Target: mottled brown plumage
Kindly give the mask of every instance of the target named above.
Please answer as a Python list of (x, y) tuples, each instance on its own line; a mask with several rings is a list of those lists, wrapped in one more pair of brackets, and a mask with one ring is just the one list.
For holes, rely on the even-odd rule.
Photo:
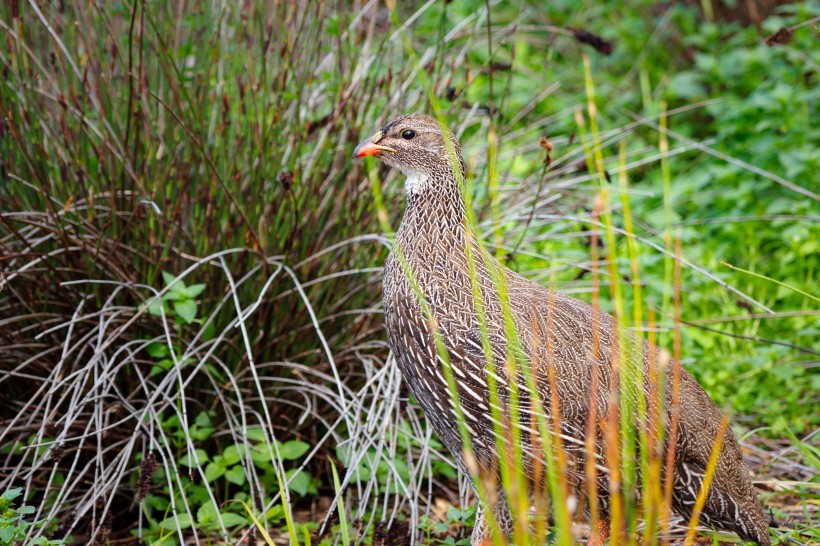
[[(467, 472), (458, 425), (432, 331), (433, 326), (441, 333), (457, 385), (460, 403), (478, 467), (483, 472), (493, 472), (497, 462), (486, 361), (467, 253), (474, 255), (475, 273), (487, 325), (501, 412), (508, 416), (512, 381), (519, 387), (518, 423), (528, 472), (543, 452), (532, 424), (535, 411), (552, 412), (550, 384), (555, 385), (560, 413), (561, 441), (571, 460), (569, 480), (579, 497), (583, 495), (585, 441), (592, 399), (602, 420), (611, 410), (610, 391), (633, 397), (638, 393), (612, 385), (619, 380), (611, 365), (620, 350), (645, 373), (637, 388), (649, 391), (647, 370), (656, 364), (659, 350), (619, 329), (615, 319), (583, 302), (546, 289), (508, 269), (485, 254), (465, 225), (466, 208), (460, 185), (464, 168), (456, 138), (430, 117), (415, 114), (395, 118), (356, 150), (355, 156), (373, 155), (406, 174), (407, 207), (396, 240), (396, 248), (385, 264), (384, 309), (389, 342), (405, 380), (433, 426), (463, 470)], [(723, 419), (717, 407), (689, 374), (681, 370), (679, 415), (673, 481), (673, 507), (682, 517), (690, 515)], [(728, 430), (700, 522), (737, 533), (742, 538), (769, 545), (767, 525), (755, 495), (735, 436)], [(528, 364), (544, 407), (535, 404), (522, 373), (507, 374), (509, 343), (496, 279), (502, 275), (508, 291), (510, 310), (520, 341), (520, 360)], [(603, 436), (605, 426), (600, 419), (595, 434), (596, 465), (599, 476), (599, 503), (602, 516), (607, 516), (609, 494)], [(480, 514), (473, 536), (473, 544), (483, 544), (490, 534)], [(512, 520), (503, 501), (494, 510), (497, 520), (508, 530)], [(434, 320), (429, 321), (404, 268), (409, 268)], [(671, 422), (671, 388), (667, 388), (664, 423)], [(555, 381), (551, 383), (547, 372), (554, 365)], [(619, 347), (619, 339), (634, 340)], [(598, 377), (592, 393), (593, 373)]]

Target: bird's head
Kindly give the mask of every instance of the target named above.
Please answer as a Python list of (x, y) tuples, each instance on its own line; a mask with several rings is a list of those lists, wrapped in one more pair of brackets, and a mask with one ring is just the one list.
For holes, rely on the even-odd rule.
[(353, 153), (354, 157), (375, 156), (386, 164), (403, 172), (408, 178), (407, 189), (409, 193), (416, 193), (430, 186), (433, 180), (456, 180), (456, 171), (463, 178), (464, 168), (459, 147), (455, 136), (435, 119), (422, 114), (410, 114), (397, 117), (387, 123), (369, 139), (358, 145)]

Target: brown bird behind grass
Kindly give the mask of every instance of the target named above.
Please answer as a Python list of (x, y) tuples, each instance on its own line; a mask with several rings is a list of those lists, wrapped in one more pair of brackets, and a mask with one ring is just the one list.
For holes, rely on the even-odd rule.
[[(539, 414), (560, 418), (560, 429), (555, 435), (568, 456), (567, 483), (577, 505), (589, 513), (586, 459), (591, 453), (596, 471), (597, 511), (601, 521), (608, 522), (611, 505), (605, 438), (617, 406), (610, 393), (637, 399), (639, 390), (650, 401), (653, 369), (672, 370), (675, 363), (659, 364), (660, 350), (619, 327), (613, 317), (583, 302), (547, 289), (513, 272), (485, 254), (468, 226), (463, 190), (464, 166), (456, 138), (431, 117), (415, 114), (396, 117), (355, 149), (354, 157), (373, 155), (406, 175), (407, 206), (393, 251), (385, 264), (383, 291), (385, 320), (389, 341), (406, 383), (463, 472), (493, 477), (496, 490), (502, 491), (498, 476), (499, 454), (495, 428), (500, 427), (510, 439), (510, 423), (520, 431), (523, 465), (528, 477), (529, 495), (543, 487), (543, 444), (536, 422)], [(671, 374), (667, 372), (662, 417), (644, 425), (655, 433), (677, 421), (676, 431), (668, 431), (666, 445), (660, 445), (664, 459), (670, 448), (668, 438), (675, 438), (672, 476), (672, 506), (679, 515), (689, 519), (708, 470), (710, 455), (723, 429), (722, 447), (699, 521), (765, 546), (771, 544), (766, 523), (735, 437), (723, 424), (720, 411), (689, 373), (681, 369), (679, 405), (673, 407)], [(455, 406), (448, 389), (444, 363), (450, 363), (472, 455), (465, 456)], [(514, 519), (501, 493), (491, 508), (503, 533), (510, 537)], [(491, 545), (491, 532), (484, 513), (480, 509), (472, 537), (472, 545)], [(611, 365), (625, 359), (644, 373), (630, 386)], [(505, 285), (518, 342), (509, 339), (499, 287)], [(528, 388), (525, 373), (509, 368), (510, 352), (530, 370), (537, 393)], [(434, 328), (440, 333), (447, 360), (437, 350)], [(496, 379), (498, 397), (491, 397), (487, 379)], [(494, 372), (488, 369), (485, 348), (489, 345)], [(493, 399), (502, 418), (494, 427)], [(591, 540), (604, 540), (605, 525)], [(584, 449), (588, 436), (592, 436), (592, 449)], [(625, 416), (641, 426), (637, 415)], [(516, 412), (510, 410), (513, 398), (517, 398)], [(477, 292), (472, 288), (471, 275), (476, 279)], [(482, 313), (487, 327), (482, 336)]]

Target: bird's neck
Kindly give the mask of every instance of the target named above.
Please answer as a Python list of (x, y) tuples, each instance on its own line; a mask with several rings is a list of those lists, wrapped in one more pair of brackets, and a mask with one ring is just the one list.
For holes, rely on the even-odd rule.
[[(407, 192), (407, 206), (396, 239), (395, 255), (404, 256), (417, 285), (427, 297), (434, 298), (447, 285), (469, 286), (473, 273), (484, 279), (490, 279), (488, 264), (494, 261), (482, 248), (468, 222), (466, 204), (462, 192), (454, 177), (443, 180), (413, 182), (425, 182), (425, 191)], [(488, 298), (493, 291), (489, 289), (485, 294)], [(405, 290), (410, 290), (410, 284), (403, 285)], [(476, 272), (470, 272), (473, 266)], [(407, 275), (403, 269), (402, 276)]]
[(466, 243), (465, 230), (466, 207), (462, 192), (453, 176), (420, 175), (410, 174), (406, 183), (407, 203), (405, 213), (397, 237), (397, 243), (408, 253), (414, 249), (425, 247), (430, 251), (435, 251), (437, 247), (447, 247), (456, 252), (464, 249)]

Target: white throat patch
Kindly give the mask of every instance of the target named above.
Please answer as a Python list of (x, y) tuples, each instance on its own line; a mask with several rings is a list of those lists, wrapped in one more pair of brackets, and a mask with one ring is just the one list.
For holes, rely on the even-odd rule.
[(407, 176), (405, 183), (405, 190), (407, 194), (418, 194), (424, 192), (429, 187), (430, 181), (430, 175), (416, 171), (411, 171), (404, 174)]

